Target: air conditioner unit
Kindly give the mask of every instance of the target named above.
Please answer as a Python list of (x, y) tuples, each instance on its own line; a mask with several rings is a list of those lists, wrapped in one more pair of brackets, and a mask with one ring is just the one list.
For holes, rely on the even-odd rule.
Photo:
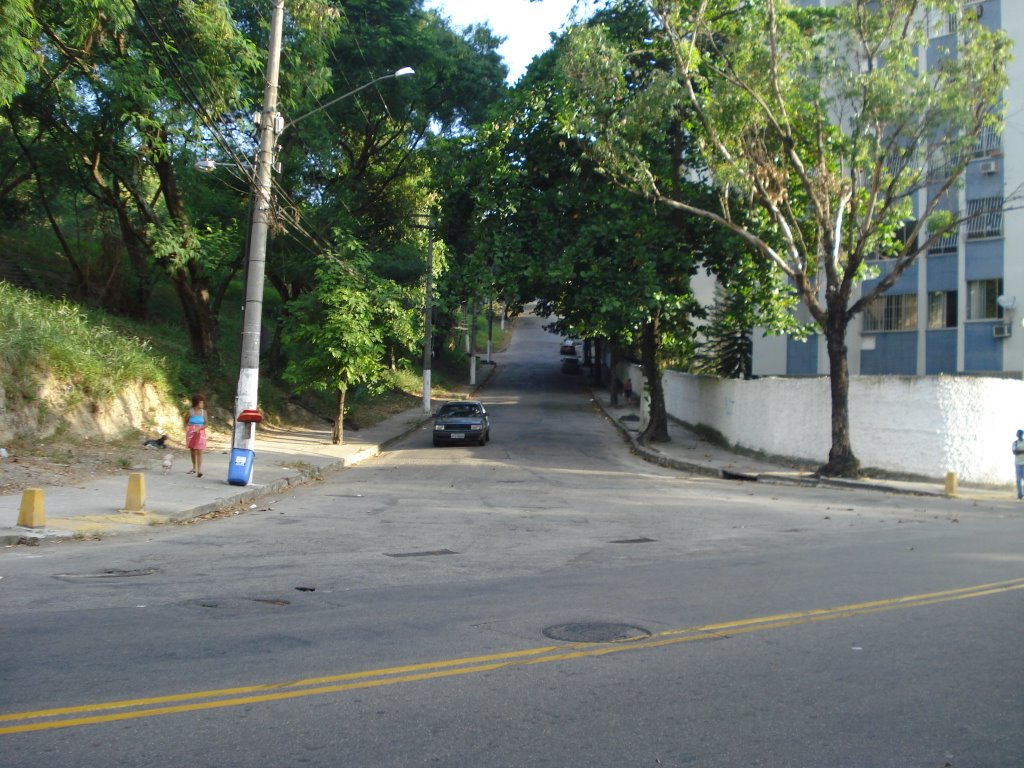
[(970, 14), (973, 18), (978, 19), (982, 18), (984, 9), (980, 2), (967, 2), (969, 3), (964, 3), (963, 10), (964, 17)]
[(1007, 324), (994, 325), (992, 331), (994, 338), (1007, 338), (1011, 336), (1012, 330), (1012, 325)]
[(984, 174), (993, 174), (997, 172), (998, 168), (998, 162), (990, 160), (982, 162), (979, 166), (979, 170)]

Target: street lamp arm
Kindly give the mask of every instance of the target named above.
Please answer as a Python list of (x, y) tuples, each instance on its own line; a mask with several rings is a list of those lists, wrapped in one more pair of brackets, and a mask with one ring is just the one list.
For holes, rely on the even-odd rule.
[(337, 97), (302, 115), (286, 123), (283, 128), (289, 127), (310, 116), (319, 112), (336, 103), (352, 96), (371, 86), (384, 80), (416, 74), (412, 67), (404, 67), (394, 72), (380, 76), (342, 95)]

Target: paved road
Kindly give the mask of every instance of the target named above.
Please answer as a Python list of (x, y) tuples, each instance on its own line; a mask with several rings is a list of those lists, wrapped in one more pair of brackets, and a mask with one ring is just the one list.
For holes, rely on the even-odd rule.
[(795, 766), (1007, 766), (1024, 764), (1024, 530), (1012, 507), (852, 490), (726, 482), (656, 467), (631, 456), (578, 377), (559, 373), (556, 339), (526, 317), (482, 397), (492, 407), (494, 439), (485, 447), (432, 448), (429, 429), (419, 430), (386, 455), (284, 496), (262, 498), (258, 510), (194, 526), (157, 527), (147, 536), (20, 549), (0, 558), (0, 762), (5, 766)]

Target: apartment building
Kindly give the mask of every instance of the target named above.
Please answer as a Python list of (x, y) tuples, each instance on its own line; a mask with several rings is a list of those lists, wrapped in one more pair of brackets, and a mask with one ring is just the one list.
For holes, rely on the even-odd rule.
[[(960, 13), (975, 13), (988, 28), (1002, 28), (1016, 43), (1016, 60), (1010, 63), (1009, 87), (1004, 96), (1005, 118), (1001, 131), (989, 131), (977, 142), (959, 194), (959, 209), (972, 215), (956, 234), (933, 245), (870, 310), (858, 316), (851, 325), (848, 340), (850, 372), (854, 375), (900, 374), (905, 375), (966, 374), (1020, 377), (1024, 371), (1024, 0), (966, 0)], [(755, 334), (753, 368), (754, 375), (827, 375), (828, 360), (822, 335), (803, 341), (785, 337), (765, 337), (759, 332)], [(922, 60), (930, 67), (940, 58), (945, 36), (957, 34), (959, 14), (946, 14), (935, 23), (931, 43)], [(805, 4), (834, 5), (843, 0), (806, 0)], [(882, 277), (889, 266), (882, 260), (873, 263)]]

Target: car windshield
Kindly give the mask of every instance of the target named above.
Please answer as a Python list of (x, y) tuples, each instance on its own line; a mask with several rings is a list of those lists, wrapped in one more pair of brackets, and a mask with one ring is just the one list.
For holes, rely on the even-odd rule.
[(459, 417), (480, 416), (480, 407), (475, 405), (449, 405), (442, 408), (437, 416), (444, 418)]

